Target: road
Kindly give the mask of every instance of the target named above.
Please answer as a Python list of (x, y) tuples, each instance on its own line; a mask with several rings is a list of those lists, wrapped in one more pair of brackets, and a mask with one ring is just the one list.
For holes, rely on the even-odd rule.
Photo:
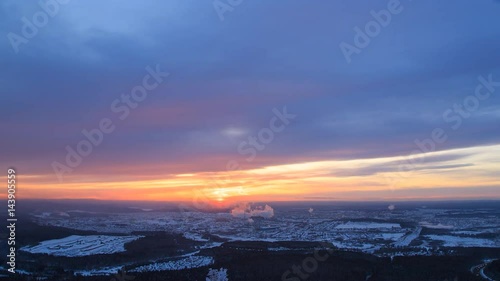
[(492, 259), (490, 260), (486, 260), (482, 263), (478, 265), (474, 266), (470, 269), (472, 273), (476, 275), (476, 276), (480, 276), (486, 280), (492, 281), (496, 281), (495, 280), (488, 277), (484, 272), (484, 268), (489, 264), (494, 261), (496, 260)]

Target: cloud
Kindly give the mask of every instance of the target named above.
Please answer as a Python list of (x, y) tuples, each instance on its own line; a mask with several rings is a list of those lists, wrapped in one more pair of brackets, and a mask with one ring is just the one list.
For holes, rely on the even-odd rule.
[[(394, 32), (387, 33), (363, 52), (363, 57), (347, 66), (340, 53), (334, 50), (338, 43), (353, 36), (352, 27), (364, 22), (371, 9), (387, 3), (379, 0), (364, 6), (323, 0), (310, 6), (299, 0), (289, 0), (287, 4), (250, 2), (229, 22), (221, 24), (211, 5), (201, 5), (194, 0), (122, 2), (118, 5), (103, 1), (69, 2), (16, 56), (7, 40), (0, 41), (0, 130), (8, 132), (0, 141), (0, 169), (15, 165), (27, 175), (49, 175), (46, 181), (58, 182), (49, 163), (65, 156), (65, 148), (81, 138), (81, 130), (94, 128), (97, 120), (107, 116), (110, 102), (141, 81), (144, 66), (158, 63), (173, 74), (167, 85), (150, 96), (99, 148), (73, 175), (86, 179), (141, 178), (147, 173), (153, 178), (165, 178), (165, 170), (174, 173), (224, 171), (228, 160), (238, 160), (237, 140), (268, 125), (271, 108), (284, 105), (301, 117), (281, 135), (278, 142), (259, 152), (259, 157), (251, 163), (245, 163), (244, 169), (310, 161), (371, 158), (407, 155), (415, 149), (414, 140), (430, 137), (433, 128), (445, 125), (441, 116), (443, 111), (473, 92), (479, 75), (493, 74), (495, 80), (500, 79), (499, 64), (500, 29), (484, 27), (500, 25), (499, 6), (487, 1), (475, 2), (459, 0), (457, 5), (430, 2), (415, 6), (393, 26)], [(449, 141), (438, 150), (498, 143), (500, 132), (497, 110), (485, 112), (488, 105), (499, 104), (500, 96), (496, 95), (481, 103), (481, 108), (455, 132), (450, 132)], [(24, 1), (6, 0), (0, 4), (1, 32), (21, 32), (23, 16), (31, 17), (39, 8), (38, 4)], [(338, 177), (365, 176), (398, 170), (397, 163), (335, 171)], [(450, 170), (472, 164), (458, 163), (423, 167), (428, 170)], [(415, 26), (414, 18), (426, 14), (426, 20)]]
[(263, 218), (272, 218), (274, 215), (274, 209), (268, 205), (262, 206), (253, 206), (249, 203), (245, 203), (247, 204), (241, 204), (231, 210), (231, 214), (233, 217), (240, 218), (262, 217)]

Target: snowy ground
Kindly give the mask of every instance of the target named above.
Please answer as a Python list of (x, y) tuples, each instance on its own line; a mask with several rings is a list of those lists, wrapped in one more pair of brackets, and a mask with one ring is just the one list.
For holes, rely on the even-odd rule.
[(73, 235), (65, 238), (44, 241), (39, 244), (40, 245), (23, 247), (20, 250), (36, 254), (47, 254), (57, 256), (65, 256), (69, 257), (84, 256), (100, 254), (110, 254), (125, 251), (124, 244), (133, 241), (142, 237), (143, 236), (119, 236), (97, 235), (81, 236)]
[(448, 247), (494, 247), (496, 246), (494, 242), (490, 240), (477, 238), (460, 237), (456, 236), (446, 235), (425, 235), (424, 237), (432, 240), (443, 241), (443, 246)]
[(414, 231), (407, 235), (403, 237), (399, 240), (393, 244), (396, 247), (400, 247), (409, 246), (412, 241), (419, 237), (420, 234), (422, 229), (423, 228), (419, 227), (414, 230)]
[[(462, 246), (500, 247), (500, 212), (493, 209), (478, 213), (477, 209), (435, 209), (420, 207), (403, 210), (382, 208), (378, 210), (366, 209), (323, 209), (317, 208), (312, 213), (308, 207), (295, 207), (276, 211), (273, 218), (255, 218), (251, 220), (235, 217), (227, 212), (216, 213), (159, 211), (149, 211), (126, 213), (101, 214), (97, 216), (77, 216), (71, 211), (61, 209), (72, 217), (57, 215), (45, 215), (41, 212), (36, 218), (38, 223), (77, 229), (129, 235), (134, 231), (161, 231), (180, 234), (203, 245), (196, 247), (205, 248), (216, 246), (213, 242), (234, 241), (327, 241), (342, 249), (355, 249), (365, 252), (380, 254), (388, 248), (391, 252), (396, 248), (406, 248), (417, 253), (423, 250), (438, 253), (440, 249), (433, 247), (439, 244), (447, 247)], [(483, 237), (474, 237), (482, 234), (491, 234)], [(421, 232), (427, 235), (422, 237)]]
[(365, 222), (348, 222), (344, 224), (341, 224), (335, 227), (337, 229), (382, 229), (386, 228), (389, 229), (396, 228), (400, 228), (402, 227), (398, 224), (390, 223), (385, 223)]
[(130, 272), (139, 272), (156, 271), (175, 270), (179, 270), (193, 268), (201, 267), (210, 265), (214, 262), (212, 257), (202, 256), (189, 256), (182, 259), (167, 262), (155, 263), (143, 266), (137, 267)]
[(78, 270), (74, 271), (75, 276), (76, 275), (89, 276), (96, 276), (109, 275), (118, 274), (119, 270), (123, 267), (119, 266), (115, 266), (117, 267), (108, 267), (99, 269), (89, 270)]

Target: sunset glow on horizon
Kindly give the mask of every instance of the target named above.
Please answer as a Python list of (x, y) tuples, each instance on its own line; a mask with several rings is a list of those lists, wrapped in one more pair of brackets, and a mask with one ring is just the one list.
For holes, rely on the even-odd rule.
[[(399, 172), (406, 157), (392, 157), (329, 161), (317, 161), (260, 167), (251, 169), (220, 172), (200, 172), (188, 174), (173, 174), (167, 177), (156, 175), (148, 175), (146, 179), (132, 174), (122, 179), (104, 180), (101, 175), (69, 175), (65, 183), (54, 183), (51, 175), (23, 175), (20, 185), (19, 194), (25, 198), (41, 199), (45, 198), (56, 199), (79, 198), (109, 200), (182, 201), (207, 201), (214, 204), (223, 202), (227, 204), (243, 201), (296, 201), (319, 200), (347, 200), (351, 201), (368, 200), (457, 199), (490, 199), (498, 198), (496, 186), (500, 184), (497, 174), (498, 166), (494, 164), (500, 154), (500, 145), (496, 145), (429, 153), (422, 156), (422, 164), (415, 165), (414, 170)], [(426, 162), (425, 158), (432, 160)]]

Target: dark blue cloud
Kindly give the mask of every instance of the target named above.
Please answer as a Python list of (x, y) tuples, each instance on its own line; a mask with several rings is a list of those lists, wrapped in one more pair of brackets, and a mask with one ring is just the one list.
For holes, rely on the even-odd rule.
[[(442, 118), (443, 112), (474, 92), (479, 75), (493, 74), (494, 79), (500, 81), (500, 54), (499, 5), (493, 1), (443, 3), (427, 1), (401, 1), (404, 9), (351, 63), (347, 64), (338, 45), (343, 41), (352, 43), (355, 26), (362, 26), (371, 20), (370, 11), (383, 9), (388, 2), (379, 0), (361, 4), (350, 1), (317, 1), (311, 4), (300, 1), (246, 1), (220, 21), (210, 1), (151, 1), (114, 4), (99, 1), (69, 2), (16, 54), (6, 38), (9, 32), (20, 33), (23, 16), (30, 17), (39, 10), (38, 4), (4, 1), (0, 6), (0, 30), (4, 35), (0, 45), (0, 128), (7, 133), (0, 141), (1, 163), (7, 165), (13, 161), (36, 161), (38, 169), (49, 171), (51, 162), (64, 156), (65, 145), (74, 145), (81, 137), (81, 129), (95, 127), (100, 119), (109, 115), (111, 102), (142, 81), (145, 66), (159, 64), (172, 74), (166, 84), (150, 95), (89, 159), (87, 164), (96, 166), (135, 161), (140, 158), (142, 163), (193, 163), (185, 170), (223, 169), (226, 159), (238, 158), (236, 147), (247, 135), (231, 140), (220, 133), (227, 127), (238, 127), (253, 135), (268, 123), (273, 109), (285, 106), (299, 117), (249, 166), (312, 160), (407, 155), (414, 149), (414, 140), (428, 137), (435, 127), (444, 127), (449, 134), (449, 140), (441, 149), (499, 143), (500, 87), (455, 133)], [(214, 159), (211, 165), (196, 166), (195, 158)]]

